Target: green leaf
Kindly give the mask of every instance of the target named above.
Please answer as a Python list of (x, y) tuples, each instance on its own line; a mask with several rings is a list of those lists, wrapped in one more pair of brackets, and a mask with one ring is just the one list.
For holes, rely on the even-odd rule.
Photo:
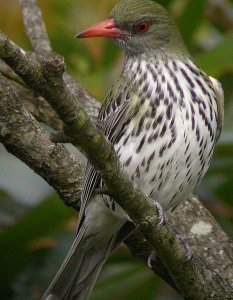
[(154, 2), (156, 2), (167, 8), (168, 8), (170, 3), (173, 1), (171, 0), (157, 0)]
[(72, 209), (67, 209), (56, 196), (51, 196), (37, 206), (29, 210), (24, 217), (23, 217), (16, 223), (10, 227), (0, 235), (0, 264), (1, 268), (0, 277), (0, 288), (3, 288), (8, 285), (25, 266), (29, 264), (36, 251), (36, 247), (32, 247), (32, 245), (42, 238), (47, 237), (53, 232), (61, 229), (64, 224), (70, 216), (74, 213)]
[(153, 274), (140, 263), (133, 261), (134, 262), (126, 263), (128, 262), (113, 264), (115, 263), (109, 264), (105, 267), (93, 293), (91, 299), (99, 300), (102, 299), (121, 300), (125, 299), (129, 300), (144, 299), (153, 299), (155, 295), (156, 288), (156, 279)]
[(177, 24), (182, 33), (182, 35), (186, 45), (189, 46), (193, 35), (196, 31), (196, 30), (200, 25), (202, 20), (205, 7), (206, 3), (206, 0), (190, 0), (185, 7), (185, 8), (181, 16), (177, 22)]
[(6, 192), (0, 189), (0, 221), (1, 231), (5, 226), (9, 225), (14, 222), (15, 218), (16, 218), (23, 214), (28, 208), (24, 205), (18, 202), (14, 199)]
[(205, 72), (212, 76), (218, 77), (225, 72), (229, 71), (233, 72), (233, 33), (228, 33), (230, 34), (226, 34), (222, 42), (208, 52), (206, 52), (196, 57), (196, 60), (198, 64), (202, 67)]

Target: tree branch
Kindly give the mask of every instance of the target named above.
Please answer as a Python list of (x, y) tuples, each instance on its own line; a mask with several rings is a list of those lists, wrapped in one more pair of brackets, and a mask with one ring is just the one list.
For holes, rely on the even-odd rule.
[[(19, 0), (23, 13), (25, 27), (26, 33), (28, 37), (31, 42), (32, 46), (36, 53), (40, 54), (49, 55), (52, 51), (48, 37), (46, 31), (41, 12), (37, 4), (37, 0)], [(86, 92), (84, 88), (79, 85), (68, 73), (64, 73), (64, 80), (68, 87), (71, 93), (75, 95), (80, 101), (80, 106), (85, 108), (85, 109), (92, 121), (94, 121), (98, 113), (100, 106), (99, 102), (94, 99), (90, 94)]]
[(23, 13), (24, 25), (27, 35), (29, 38), (33, 48), (34, 49), (36, 53), (43, 54), (47, 54), (52, 52), (52, 49), (47, 34), (40, 9), (39, 8), (36, 0), (19, 0), (21, 7)]
[(39, 95), (39, 94), (32, 90), (28, 87), (26, 85), (21, 78), (16, 75), (9, 66), (5, 64), (1, 59), (0, 62), (0, 73), (7, 79), (9, 84), (11, 85), (13, 90), (16, 91), (19, 97), (26, 107), (28, 111), (32, 114), (37, 121), (42, 122), (46, 124), (52, 128), (58, 131), (62, 129), (63, 125), (61, 121), (56, 113), (44, 98)]
[[(79, 205), (78, 201), (81, 190), (83, 175), (83, 168), (78, 159), (63, 146), (54, 144), (50, 140), (50, 136), (30, 114), (21, 103), (16, 93), (13, 91), (4, 77), (0, 74), (0, 142), (2, 142), (8, 151), (18, 157), (51, 185), (52, 185), (67, 205), (75, 207), (77, 209)], [(67, 181), (63, 179), (67, 177)]]
[[(218, 274), (220, 274), (233, 289), (233, 243), (219, 225), (210, 213), (196, 197), (193, 197), (180, 205), (179, 209), (177, 209), (171, 214), (170, 212), (168, 220), (176, 229), (180, 233), (188, 237), (188, 241), (194, 252), (205, 261), (208, 266)], [(224, 259), (222, 259), (222, 255), (224, 255)]]
[(80, 107), (74, 94), (72, 94), (62, 78), (64, 67), (64, 61), (58, 56), (53, 56), (49, 59), (35, 59), (28, 54), (24, 52), (2, 34), (0, 36), (0, 57), (14, 69), (14, 70), (27, 84), (38, 92), (48, 100), (65, 124), (65, 129), (66, 133), (76, 140), (75, 144), (80, 146), (85, 152), (89, 160), (100, 172), (103, 178), (111, 196), (122, 206), (129, 215), (136, 225), (138, 224), (141, 232), (152, 246), (156, 249), (159, 256), (169, 271), (179, 290), (187, 299), (211, 299), (220, 299), (223, 294), (226, 295), (226, 299), (231, 299), (232, 295), (232, 290), (219, 275), (212, 271), (195, 255), (187, 262), (186, 253), (182, 242), (174, 233), (166, 222), (158, 232), (156, 229), (159, 216), (158, 211), (152, 200), (148, 198), (139, 190), (134, 188), (132, 183), (123, 172), (118, 162), (116, 154), (113, 152), (110, 144), (105, 138), (101, 131), (97, 130)]
[(20, 77), (15, 74), (11, 68), (2, 61), (0, 59), (0, 72), (3, 76), (12, 81), (24, 87), (26, 87), (26, 85)]
[[(180, 204), (178, 208), (173, 213), (168, 215), (168, 222), (173, 225), (179, 233), (183, 234), (188, 237), (189, 244), (195, 253), (213, 270), (218, 274), (220, 274), (231, 288), (233, 288), (233, 244), (209, 212), (197, 198), (194, 197)], [(148, 261), (148, 257), (153, 249), (139, 234), (137, 231), (126, 240), (127, 245), (134, 256), (138, 257), (147, 265)], [(158, 274), (172, 286), (177, 289), (168, 271), (161, 262), (158, 256), (152, 266), (154, 272)]]

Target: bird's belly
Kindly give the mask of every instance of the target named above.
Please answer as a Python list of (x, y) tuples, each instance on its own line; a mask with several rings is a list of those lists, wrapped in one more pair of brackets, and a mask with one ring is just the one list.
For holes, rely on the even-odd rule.
[[(166, 209), (175, 207), (180, 201), (188, 198), (193, 190), (202, 179), (208, 168), (212, 155), (214, 142), (205, 126), (197, 136), (196, 130), (193, 130), (191, 122), (184, 122), (182, 114), (177, 114), (174, 125), (176, 134), (172, 134), (168, 128), (165, 133), (161, 134), (164, 124), (161, 124), (160, 129), (156, 129), (159, 133), (155, 140), (149, 141), (151, 134), (150, 130), (141, 132), (138, 136), (131, 137), (127, 143), (123, 144), (124, 137), (115, 147), (118, 153), (121, 162), (129, 175), (140, 188), (150, 197), (162, 205)], [(139, 147), (143, 140), (143, 146)]]

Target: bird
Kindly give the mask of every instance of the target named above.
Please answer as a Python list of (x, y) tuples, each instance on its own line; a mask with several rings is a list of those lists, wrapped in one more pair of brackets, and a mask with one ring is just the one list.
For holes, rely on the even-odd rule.
[[(113, 9), (108, 19), (91, 26), (79, 33), (76, 38), (106, 37), (111, 38), (125, 53), (123, 70), (119, 78), (113, 85), (107, 95), (99, 113), (98, 120), (106, 137), (112, 144), (122, 166), (135, 185), (139, 188), (149, 197), (160, 204), (164, 210), (175, 209), (180, 202), (189, 198), (206, 173), (212, 158), (214, 147), (220, 136), (223, 124), (224, 115), (223, 110), (224, 96), (221, 84), (215, 79), (207, 75), (194, 61), (185, 45), (180, 32), (172, 17), (166, 9), (155, 1), (147, 0), (122, 0)], [(104, 190), (104, 183), (100, 175), (89, 162), (86, 168), (84, 184), (81, 197), (81, 206), (77, 234), (74, 242), (65, 260), (50, 286), (41, 299), (46, 300), (80, 300), (89, 298), (102, 267), (111, 253), (130, 233), (133, 227), (129, 216), (109, 195), (95, 192), (99, 189)]]

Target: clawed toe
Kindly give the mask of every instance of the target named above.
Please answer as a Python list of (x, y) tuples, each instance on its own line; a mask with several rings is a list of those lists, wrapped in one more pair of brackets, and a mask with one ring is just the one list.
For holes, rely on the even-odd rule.
[(160, 231), (161, 227), (165, 224), (165, 218), (162, 206), (157, 202), (155, 202), (155, 206), (158, 213), (158, 221), (156, 225), (156, 230), (157, 232)]
[(185, 250), (185, 251), (187, 262), (191, 260), (193, 256), (193, 254), (192, 250), (189, 245), (187, 239), (184, 235), (178, 234), (177, 233), (177, 237), (181, 242)]
[(153, 249), (153, 252), (152, 250), (148, 258), (147, 263), (148, 267), (151, 269), (153, 269), (153, 266), (156, 260), (156, 253)]

